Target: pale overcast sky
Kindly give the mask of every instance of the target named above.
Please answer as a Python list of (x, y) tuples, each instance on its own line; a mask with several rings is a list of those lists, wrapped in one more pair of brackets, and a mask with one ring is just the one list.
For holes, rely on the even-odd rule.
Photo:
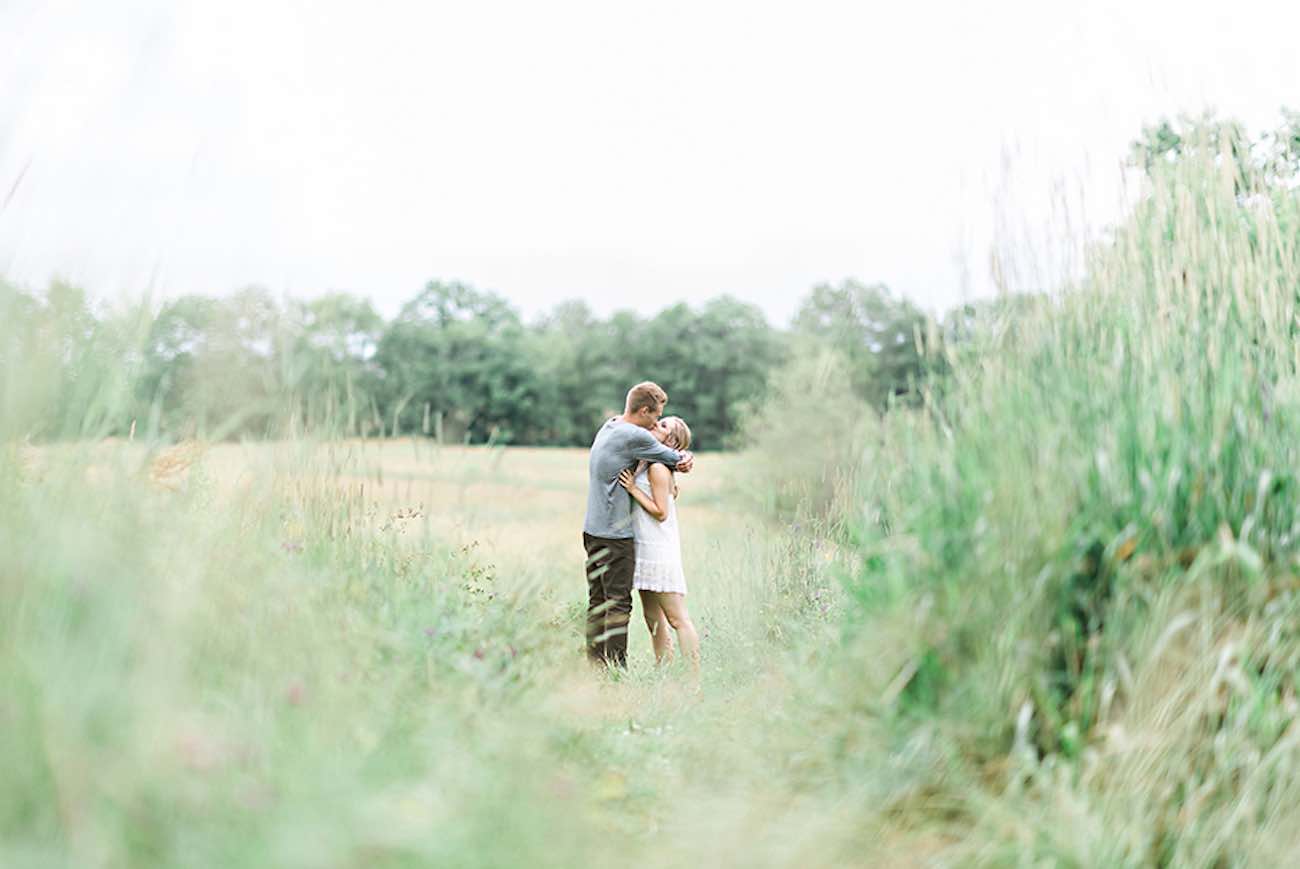
[(35, 289), (56, 273), (97, 292), (223, 293), (251, 283), (298, 296), (339, 289), (367, 295), (389, 314), (431, 278), (455, 279), (500, 292), (530, 315), (568, 298), (586, 298), (601, 314), (625, 306), (645, 312), (726, 292), (757, 304), (780, 323), (814, 282), (850, 277), (885, 282), (931, 310), (988, 290), (988, 248), (999, 218), (1034, 233), (1049, 216), (1052, 191), (1062, 185), (1085, 204), (1071, 206), (1072, 223), (1099, 226), (1117, 213), (1123, 152), (1145, 121), (1212, 106), (1257, 128), (1276, 122), (1280, 105), (1300, 103), (1300, 4), (1276, 2), (927, 2), (876, 4), (857, 2), (398, 2), (111, 0), (0, 0), (0, 273)]

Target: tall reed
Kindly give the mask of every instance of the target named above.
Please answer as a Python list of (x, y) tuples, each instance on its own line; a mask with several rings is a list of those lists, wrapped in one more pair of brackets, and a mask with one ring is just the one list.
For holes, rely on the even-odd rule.
[[(1084, 280), (1057, 293), (1029, 296), (978, 323), (970, 343), (950, 350), (948, 380), (919, 411), (890, 413), (866, 457), (856, 529), (861, 564), (850, 586), (864, 627), (857, 640), (879, 674), (859, 687), (885, 704), (876, 711), (906, 730), (923, 721), (956, 747), (961, 766), (1014, 800), (958, 800), (969, 821), (985, 828), (967, 856), (1032, 855), (1085, 865), (1246, 865), (1286, 850), (1300, 792), (1289, 770), (1297, 761), (1289, 710), (1294, 710), (1300, 639), (1294, 630), (1300, 526), (1300, 353), (1296, 339), (1300, 267), (1296, 193), (1244, 174), (1230, 152), (1203, 141), (1157, 171), (1130, 218), (1090, 252)], [(884, 625), (911, 624), (908, 632), (879, 631), (897, 644), (883, 653), (873, 636)], [(1010, 818), (1020, 811), (1037, 820), (1015, 829)], [(936, 758), (933, 777), (950, 777)]]

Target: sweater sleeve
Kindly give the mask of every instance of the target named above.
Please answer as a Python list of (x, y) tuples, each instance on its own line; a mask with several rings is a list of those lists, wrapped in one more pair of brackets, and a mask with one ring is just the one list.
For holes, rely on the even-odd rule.
[(659, 442), (650, 432), (645, 432), (643, 436), (639, 435), (631, 442), (631, 454), (633, 459), (661, 463), (675, 470), (678, 463), (681, 459), (680, 453)]

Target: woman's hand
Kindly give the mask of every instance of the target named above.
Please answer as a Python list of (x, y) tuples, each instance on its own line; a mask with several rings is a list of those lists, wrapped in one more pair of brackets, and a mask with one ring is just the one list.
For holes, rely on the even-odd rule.
[(619, 476), (619, 482), (626, 490), (630, 491), (634, 489), (635, 485), (633, 472), (629, 469), (624, 469)]

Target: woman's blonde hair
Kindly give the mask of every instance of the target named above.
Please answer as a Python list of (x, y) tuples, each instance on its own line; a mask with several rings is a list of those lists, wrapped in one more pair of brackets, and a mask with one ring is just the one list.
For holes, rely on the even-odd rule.
[(692, 440), (692, 434), (686, 423), (680, 417), (672, 416), (663, 418), (661, 422), (667, 425), (676, 447), (678, 451), (689, 450)]
[[(681, 451), (689, 449), (692, 439), (691, 431), (685, 422), (679, 417), (663, 417), (660, 422), (667, 425), (676, 450)], [(651, 463), (646, 460), (640, 460), (633, 474), (638, 475)], [(677, 494), (677, 489), (675, 481), (675, 472), (673, 472), (673, 493), (675, 498)]]

